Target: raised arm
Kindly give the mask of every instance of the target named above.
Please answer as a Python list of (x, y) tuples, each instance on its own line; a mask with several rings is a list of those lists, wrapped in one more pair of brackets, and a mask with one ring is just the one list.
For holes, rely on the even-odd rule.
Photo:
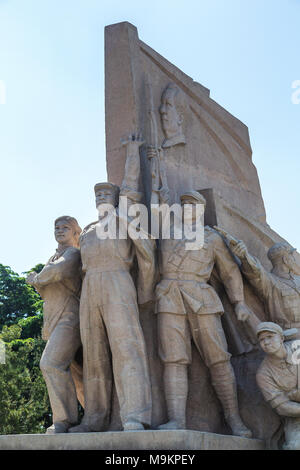
[(230, 251), (239, 259), (241, 264), (240, 268), (243, 273), (248, 280), (258, 292), (262, 296), (265, 298), (267, 297), (271, 287), (272, 281), (270, 274), (261, 264), (258, 259), (251, 255), (248, 250), (244, 242), (235, 238), (223, 229), (219, 227), (214, 227), (225, 239), (227, 241)]
[(133, 134), (128, 136), (126, 140), (122, 141), (122, 145), (126, 148), (126, 160), (125, 167), (124, 176), (121, 187), (121, 194), (127, 191), (133, 191), (138, 192), (140, 175), (140, 160), (139, 149), (144, 143), (140, 134)]
[(73, 276), (77, 275), (80, 268), (80, 253), (78, 249), (71, 247), (65, 251), (61, 257), (54, 261), (47, 263), (40, 273), (30, 273), (26, 280), (30, 284), (31, 284), (38, 289), (39, 287), (43, 287), (51, 283), (60, 282), (66, 279), (72, 278)]
[(151, 165), (151, 190), (152, 194), (151, 199), (151, 204), (166, 204), (170, 205), (169, 190), (166, 175), (164, 164), (163, 149), (157, 149), (150, 145), (147, 149), (147, 157), (150, 161)]
[(227, 247), (221, 237), (215, 231), (210, 232), (214, 242), (214, 257), (217, 270), (223, 283), (230, 301), (234, 306), (235, 312), (239, 321), (246, 321), (252, 313), (245, 303), (244, 298), (243, 280), (238, 266), (233, 259)]

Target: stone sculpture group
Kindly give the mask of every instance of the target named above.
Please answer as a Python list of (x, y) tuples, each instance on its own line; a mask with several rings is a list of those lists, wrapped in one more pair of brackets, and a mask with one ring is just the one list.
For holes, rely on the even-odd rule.
[[(140, 168), (142, 159), (151, 183), (151, 202), (148, 206), (149, 214), (160, 206), (180, 202), (183, 209), (190, 207), (190, 224), (194, 231), (200, 229), (195, 217), (197, 205), (207, 206), (207, 202), (200, 189), (190, 185), (176, 197), (177, 189), (172, 185), (167, 163), (170, 152), (182, 153), (187, 141), (183, 127), (188, 113), (183, 91), (173, 81), (161, 90), (161, 103), (159, 109), (164, 142), (158, 143), (157, 123), (150, 105), (151, 138), (147, 143), (136, 130), (122, 142), (126, 158), (125, 172), (121, 186), (111, 183), (97, 183), (94, 189), (99, 219), (81, 230), (75, 218), (68, 216), (59, 216), (54, 225), (57, 250), (40, 273), (30, 273), (26, 281), (35, 287), (44, 300), (44, 317), (43, 338), (47, 341), (40, 365), (47, 385), (53, 416), (53, 424), (46, 432), (53, 433), (105, 431), (109, 429), (114, 391), (117, 398), (122, 429), (126, 431), (152, 429), (165, 430), (186, 429), (187, 405), (189, 398), (188, 369), (192, 361), (192, 343), (206, 367), (211, 385), (221, 405), (226, 422), (233, 435), (252, 438), (253, 432), (240, 416), (236, 379), (228, 347), (228, 340), (221, 320), (224, 312), (220, 287), (226, 293), (238, 323), (242, 324), (245, 332), (256, 339), (266, 355), (257, 372), (257, 383), (268, 406), (283, 419), (285, 435), (285, 449), (300, 449), (300, 367), (297, 352), (300, 322), (300, 267), (292, 247), (286, 242), (275, 243), (266, 254), (274, 267), (270, 273), (248, 250), (245, 243), (218, 226), (204, 226), (204, 243), (196, 249), (187, 249), (185, 235), (175, 237), (174, 223), (170, 222), (170, 237), (155, 239), (141, 227), (142, 236), (136, 238), (128, 228), (130, 208), (145, 200), (143, 175)], [(148, 353), (140, 316), (141, 309), (146, 309), (155, 319), (157, 335), (157, 351), (161, 365), (160, 383), (166, 406), (165, 420), (154, 426), (152, 419), (157, 404), (152, 398), (153, 387)], [(244, 289), (246, 281), (251, 285), (254, 293), (264, 303), (269, 321), (261, 322), (253, 307), (246, 304)], [(105, 232), (112, 219), (119, 229), (125, 227), (125, 236), (101, 237), (98, 230)], [(84, 409), (83, 419), (78, 424), (78, 400)], [(127, 199), (129, 209), (125, 215), (120, 202), (122, 197)], [(218, 283), (212, 281), (212, 272), (217, 273)], [(100, 210), (103, 205), (109, 208), (104, 216)]]

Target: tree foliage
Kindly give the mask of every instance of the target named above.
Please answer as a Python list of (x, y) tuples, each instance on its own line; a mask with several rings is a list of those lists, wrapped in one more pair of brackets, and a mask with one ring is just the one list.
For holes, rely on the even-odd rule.
[[(25, 278), (20, 276), (14, 272), (7, 266), (0, 264), (0, 330), (5, 325), (11, 325), (17, 323), (19, 319), (33, 316), (42, 311), (42, 301), (39, 295), (32, 286), (26, 284)], [(39, 267), (42, 265), (36, 265)]]
[(0, 328), (2, 327), (0, 338), (5, 347), (5, 363), (0, 365), (0, 434), (37, 433), (43, 433), (52, 421), (47, 389), (39, 367), (39, 363), (45, 344), (41, 337), (42, 317), (42, 300), (32, 287), (27, 285), (24, 278), (15, 273), (8, 267), (0, 265)]

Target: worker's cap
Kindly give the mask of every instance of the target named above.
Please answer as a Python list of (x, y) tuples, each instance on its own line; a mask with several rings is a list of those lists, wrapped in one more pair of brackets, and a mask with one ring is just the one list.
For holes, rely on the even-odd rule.
[(186, 200), (190, 200), (196, 202), (196, 203), (206, 205), (206, 200), (204, 196), (200, 193), (199, 192), (194, 190), (190, 190), (181, 195), (180, 198), (180, 199), (183, 204)]
[(296, 249), (292, 247), (292, 246), (285, 242), (281, 242), (273, 245), (269, 250), (267, 255), (271, 262), (277, 259), (282, 257), (285, 254), (294, 252)]
[(102, 183), (97, 183), (94, 187), (94, 191), (96, 195), (99, 191), (105, 190), (103, 189), (108, 189), (113, 193), (116, 195), (118, 195), (120, 190), (119, 186), (116, 185), (112, 183), (106, 182)]
[(263, 322), (259, 324), (256, 330), (256, 334), (259, 339), (259, 335), (263, 332), (270, 332), (275, 334), (279, 334), (280, 336), (284, 337), (284, 332), (282, 328), (277, 324), (272, 322)]

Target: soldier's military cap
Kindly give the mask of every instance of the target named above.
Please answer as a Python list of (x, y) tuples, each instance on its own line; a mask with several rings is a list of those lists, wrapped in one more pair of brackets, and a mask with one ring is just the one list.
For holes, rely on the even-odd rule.
[(281, 242), (273, 245), (269, 250), (267, 255), (271, 262), (281, 257), (285, 254), (287, 253), (291, 253), (296, 250), (296, 249), (292, 247), (292, 246), (285, 242)]
[(103, 190), (104, 189), (109, 189), (115, 193), (116, 194), (118, 194), (120, 190), (119, 186), (116, 185), (112, 183), (106, 182), (102, 182), (104, 183), (97, 183), (94, 187), (95, 194), (99, 191)]
[(257, 327), (256, 332), (257, 338), (263, 332), (271, 332), (277, 334), (278, 334), (283, 337), (284, 337), (284, 332), (282, 328), (277, 324), (272, 322), (261, 322)]
[(196, 203), (200, 203), (206, 205), (206, 200), (202, 194), (197, 191), (193, 190), (190, 190), (181, 195), (180, 198), (181, 202), (182, 202), (187, 199), (194, 199)]

